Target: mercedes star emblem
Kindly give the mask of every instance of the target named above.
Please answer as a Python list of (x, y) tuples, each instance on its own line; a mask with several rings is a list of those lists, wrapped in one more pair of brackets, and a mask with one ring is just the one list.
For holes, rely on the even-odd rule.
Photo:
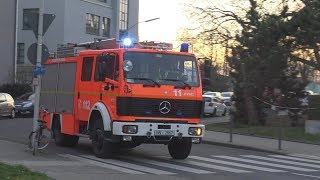
[(167, 101), (162, 101), (164, 102), (161, 102), (159, 106), (159, 110), (162, 114), (166, 114), (170, 112), (171, 108), (171, 104)]

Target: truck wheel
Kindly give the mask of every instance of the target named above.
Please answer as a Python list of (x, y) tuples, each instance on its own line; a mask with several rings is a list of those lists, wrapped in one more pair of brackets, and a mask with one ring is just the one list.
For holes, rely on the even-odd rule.
[(113, 143), (109, 142), (106, 139), (105, 141), (104, 130), (102, 120), (103, 119), (99, 119), (94, 123), (93, 132), (94, 130), (93, 135), (92, 141), (93, 151), (96, 157), (103, 158), (109, 158), (111, 157), (113, 153), (115, 148)]
[(170, 154), (173, 159), (186, 159), (189, 155), (191, 151), (192, 143), (191, 138), (184, 138), (182, 139), (175, 139), (171, 140), (171, 141), (168, 145), (168, 149)]
[(72, 147), (76, 145), (77, 145), (79, 138), (80, 137), (76, 136), (64, 134), (61, 132), (61, 128), (60, 121), (58, 120), (54, 120), (53, 135), (56, 145), (61, 146)]

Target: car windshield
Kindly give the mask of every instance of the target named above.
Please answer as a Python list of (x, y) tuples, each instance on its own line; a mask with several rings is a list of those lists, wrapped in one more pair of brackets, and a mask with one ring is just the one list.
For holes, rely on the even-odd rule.
[(124, 52), (124, 61), (131, 61), (133, 67), (131, 71), (125, 72), (126, 77), (128, 83), (134, 83), (139, 84), (150, 83), (153, 81), (160, 84), (173, 85), (179, 85), (195, 87), (195, 86), (199, 86), (199, 80), (198, 69), (197, 65), (196, 60), (193, 56), (180, 55), (172, 54), (154, 53), (138, 52)]
[(30, 96), (32, 93), (26, 93), (16, 98), (16, 100), (29, 100)]
[(230, 93), (222, 93), (220, 94), (224, 97), (231, 97), (233, 95)]

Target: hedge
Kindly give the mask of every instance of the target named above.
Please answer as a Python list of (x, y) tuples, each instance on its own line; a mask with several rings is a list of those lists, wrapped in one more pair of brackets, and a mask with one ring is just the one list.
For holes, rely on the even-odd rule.
[(10, 94), (13, 98), (16, 98), (28, 92), (31, 92), (32, 91), (32, 87), (28, 84), (4, 84), (0, 86), (0, 92), (2, 93), (6, 93)]

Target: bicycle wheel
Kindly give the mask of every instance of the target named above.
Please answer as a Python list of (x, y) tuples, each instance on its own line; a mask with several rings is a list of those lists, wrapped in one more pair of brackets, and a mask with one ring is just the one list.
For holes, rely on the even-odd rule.
[(28, 139), (29, 139), (28, 144), (28, 148), (29, 150), (33, 150), (32, 147), (33, 149), (32, 140), (32, 135), (35, 133), (33, 131), (29, 134)]
[(51, 130), (47, 128), (45, 129), (43, 129), (41, 135), (38, 139), (38, 150), (41, 150), (45, 148), (49, 145), (51, 137), (52, 137), (51, 132)]
[(49, 138), (48, 140), (47, 136), (43, 135), (41, 136), (40, 137), (37, 142), (38, 142), (38, 146), (37, 149), (40, 150), (41, 150), (47, 147), (49, 143)]

